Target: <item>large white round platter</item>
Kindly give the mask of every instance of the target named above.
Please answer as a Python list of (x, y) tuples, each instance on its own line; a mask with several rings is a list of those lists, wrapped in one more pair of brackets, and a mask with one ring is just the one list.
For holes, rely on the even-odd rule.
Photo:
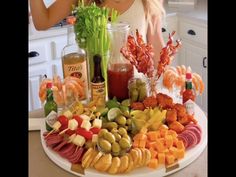
[[(192, 148), (186, 151), (185, 156), (183, 159), (179, 160), (177, 165), (176, 165), (172, 168), (166, 169), (164, 165), (163, 166), (159, 166), (158, 168), (154, 170), (147, 167), (144, 167), (136, 169), (127, 174), (111, 175), (107, 173), (102, 173), (90, 168), (85, 170), (85, 177), (94, 177), (92, 176), (101, 177), (115, 176), (117, 177), (121, 176), (140, 177), (144, 176), (155, 177), (160, 177), (165, 176), (180, 170), (188, 165), (198, 158), (205, 148), (207, 144), (207, 118), (203, 111), (196, 104), (195, 109), (195, 117), (198, 121), (199, 124), (202, 129), (202, 138), (199, 144)], [(43, 123), (41, 127), (41, 134), (40, 132), (42, 146), (45, 152), (52, 161), (60, 167), (69, 172), (74, 174), (78, 176), (84, 176), (71, 170), (71, 164), (67, 159), (63, 158), (58, 154), (54, 151), (46, 146), (44, 139), (43, 134), (46, 130), (45, 128), (45, 124)]]

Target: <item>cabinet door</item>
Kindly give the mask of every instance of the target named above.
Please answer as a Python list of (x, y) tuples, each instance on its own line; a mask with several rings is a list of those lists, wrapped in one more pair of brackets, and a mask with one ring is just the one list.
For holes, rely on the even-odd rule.
[[(165, 43), (167, 43), (169, 35), (169, 33), (172, 33), (170, 32), (176, 31), (175, 36), (174, 34), (174, 39), (176, 39), (180, 38), (178, 34), (178, 20), (176, 16), (168, 16), (166, 19), (166, 24), (163, 25), (162, 29), (162, 33)], [(179, 54), (178, 52), (175, 56), (175, 57), (171, 64), (172, 66), (176, 66), (179, 65)]]
[(29, 111), (30, 111), (41, 108), (42, 106), (41, 102), (38, 95), (39, 91), (39, 87), (41, 80), (42, 82), (43, 76), (46, 74), (49, 78), (50, 76), (49, 69), (46, 67), (42, 67), (40, 68), (30, 68), (29, 73), (29, 83), (28, 81), (29, 89), (29, 101), (28, 99), (29, 107)]
[(204, 91), (202, 95), (198, 95), (196, 99), (196, 103), (207, 113), (207, 65), (206, 67), (207, 60), (206, 62), (207, 56), (207, 50), (204, 49), (196, 46), (192, 45), (186, 41), (183, 40), (183, 45), (181, 49), (180, 58), (180, 64), (182, 64), (186, 66), (186, 67), (189, 66), (191, 67), (192, 71), (197, 73), (201, 76), (205, 86)]

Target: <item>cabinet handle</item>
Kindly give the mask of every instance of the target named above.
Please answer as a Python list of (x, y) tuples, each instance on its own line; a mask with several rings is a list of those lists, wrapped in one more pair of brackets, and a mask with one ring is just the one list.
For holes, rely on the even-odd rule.
[(162, 32), (166, 32), (166, 29), (164, 28), (162, 28)]
[(39, 56), (39, 53), (35, 51), (32, 51), (28, 53), (28, 57), (30, 58)]
[(203, 67), (206, 68), (207, 66), (206, 65), (206, 61), (207, 57), (204, 57), (203, 60)]
[(196, 35), (195, 31), (190, 29), (190, 31), (189, 29), (187, 33), (190, 35)]

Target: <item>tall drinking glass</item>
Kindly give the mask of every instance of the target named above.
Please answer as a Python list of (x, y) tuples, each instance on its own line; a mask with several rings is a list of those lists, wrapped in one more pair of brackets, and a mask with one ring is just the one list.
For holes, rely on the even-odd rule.
[(128, 91), (128, 83), (129, 79), (133, 77), (134, 73), (133, 65), (131, 65), (129, 61), (123, 57), (123, 56), (120, 51), (121, 48), (126, 45), (127, 39), (129, 32), (130, 28), (129, 24), (122, 22), (118, 22), (120, 23), (116, 23), (112, 24), (112, 23), (108, 24), (108, 31), (110, 39), (109, 61), (108, 62), (108, 95), (109, 99), (116, 97), (118, 101), (120, 101), (129, 98)]

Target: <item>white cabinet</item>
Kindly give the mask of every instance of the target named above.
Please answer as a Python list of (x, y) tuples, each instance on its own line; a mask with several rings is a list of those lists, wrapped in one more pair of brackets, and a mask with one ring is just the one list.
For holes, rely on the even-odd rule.
[[(178, 39), (179, 38), (178, 25), (178, 19), (176, 15), (171, 15), (173, 16), (168, 16), (166, 17), (166, 21), (163, 25), (162, 29), (162, 33), (165, 43), (168, 41), (168, 38), (170, 32), (171, 34), (174, 30), (176, 32), (174, 36), (175, 39)], [(177, 53), (174, 59), (171, 64), (173, 66), (177, 66), (179, 63), (179, 53)]]
[(196, 102), (207, 114), (207, 29), (206, 24), (187, 20), (183, 19), (179, 19), (179, 25), (180, 37), (181, 35), (183, 45), (180, 51), (180, 59), (179, 57), (180, 64), (182, 64), (186, 66), (190, 66), (192, 69), (192, 71), (197, 73), (201, 76), (204, 83), (205, 88), (204, 89), (204, 93), (201, 95), (197, 96)]
[(29, 80), (28, 84), (29, 90), (29, 111), (36, 109), (41, 108), (41, 102), (39, 98), (39, 85), (43, 78), (45, 74), (48, 76), (50, 76), (50, 70), (47, 65), (42, 65), (44, 66), (36, 67), (30, 67), (29, 70)]
[(28, 101), (29, 107), (29, 111), (30, 111), (41, 108), (42, 106), (38, 93), (39, 93), (39, 87), (40, 83), (42, 80), (44, 75), (46, 74), (48, 78), (52, 78), (55, 74), (59, 75), (62, 79), (63, 76), (61, 60), (61, 52), (63, 48), (67, 43), (67, 34), (65, 33), (66, 34), (55, 35), (52, 37), (46, 37), (37, 39), (33, 39), (29, 41), (29, 79), (28, 83), (29, 91), (29, 97)]

